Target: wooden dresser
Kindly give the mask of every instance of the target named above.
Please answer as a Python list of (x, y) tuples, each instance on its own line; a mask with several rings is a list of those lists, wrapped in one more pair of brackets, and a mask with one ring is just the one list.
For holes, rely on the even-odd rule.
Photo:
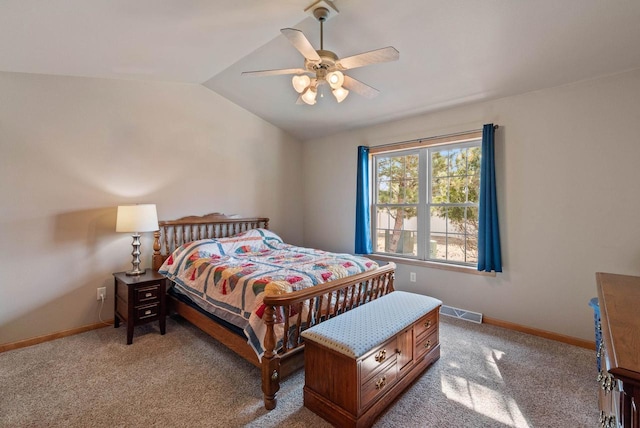
[(621, 427), (640, 428), (640, 277), (603, 273), (596, 273), (598, 300), (600, 310), (601, 324), (596, 328), (601, 328), (602, 340), (598, 352), (602, 359), (602, 372), (597, 376), (600, 385), (599, 392), (600, 422), (601, 427)]

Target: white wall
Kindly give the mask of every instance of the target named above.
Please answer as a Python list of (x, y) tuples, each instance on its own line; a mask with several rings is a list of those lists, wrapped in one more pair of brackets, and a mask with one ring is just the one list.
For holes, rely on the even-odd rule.
[[(452, 306), (480, 312), (489, 317), (588, 340), (594, 340), (593, 313), (587, 302), (596, 295), (595, 271), (640, 275), (640, 143), (640, 69), (627, 73), (425, 115), (305, 142), (303, 151), (305, 184), (304, 217), (305, 244), (329, 250), (350, 252), (354, 250), (356, 166), (356, 146), (371, 146), (481, 128), (482, 124), (492, 122), (501, 126), (496, 135), (500, 224), (504, 267), (504, 272), (493, 278), (412, 266), (398, 266), (396, 288), (435, 296)], [(417, 272), (418, 282), (408, 282), (409, 271)]]
[[(0, 345), (98, 322), (97, 287), (108, 286), (108, 299), (102, 313), (104, 320), (113, 318), (113, 289), (111, 272), (131, 269), (131, 235), (115, 233), (116, 205), (128, 203), (156, 203), (160, 219), (171, 219), (190, 214), (204, 214), (215, 211), (251, 216), (260, 215), (272, 218), (271, 228), (292, 243), (302, 243), (302, 198), (301, 144), (278, 129), (200, 85), (158, 83), (6, 73), (0, 73), (0, 298)], [(143, 267), (150, 267), (151, 233), (143, 239)]]

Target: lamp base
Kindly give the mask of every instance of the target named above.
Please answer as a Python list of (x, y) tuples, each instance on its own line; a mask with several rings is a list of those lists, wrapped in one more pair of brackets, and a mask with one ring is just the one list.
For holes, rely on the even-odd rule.
[(128, 271), (127, 271), (124, 273), (128, 276), (136, 276), (145, 274), (146, 270), (147, 269), (136, 269)]

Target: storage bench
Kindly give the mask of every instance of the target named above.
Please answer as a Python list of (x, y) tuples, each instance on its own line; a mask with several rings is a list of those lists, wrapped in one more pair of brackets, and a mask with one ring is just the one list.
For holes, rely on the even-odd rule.
[(395, 291), (317, 325), (301, 333), (305, 341), (305, 372), (304, 405), (336, 426), (345, 427), (360, 427), (371, 426), (378, 415), (414, 380), (431, 364), (439, 358), (440, 352), (438, 329), (440, 300), (422, 295), (399, 291)]

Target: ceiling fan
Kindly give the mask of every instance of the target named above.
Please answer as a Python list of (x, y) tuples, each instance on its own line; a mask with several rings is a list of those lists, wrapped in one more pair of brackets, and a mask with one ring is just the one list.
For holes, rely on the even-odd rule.
[(323, 41), (323, 24), (329, 17), (332, 11), (337, 14), (337, 10), (329, 2), (323, 0), (316, 3), (306, 10), (311, 9), (314, 17), (320, 22), (320, 49), (316, 51), (301, 30), (290, 28), (281, 29), (281, 32), (304, 57), (304, 68), (265, 70), (243, 72), (242, 75), (253, 76), (287, 75), (293, 73), (292, 83), (295, 90), (300, 94), (297, 103), (315, 104), (319, 85), (329, 84), (338, 104), (346, 98), (350, 90), (367, 98), (372, 98), (378, 95), (378, 90), (362, 82), (344, 74), (343, 71), (373, 64), (399, 60), (399, 52), (391, 46), (366, 52), (340, 59), (333, 51), (324, 50)]

